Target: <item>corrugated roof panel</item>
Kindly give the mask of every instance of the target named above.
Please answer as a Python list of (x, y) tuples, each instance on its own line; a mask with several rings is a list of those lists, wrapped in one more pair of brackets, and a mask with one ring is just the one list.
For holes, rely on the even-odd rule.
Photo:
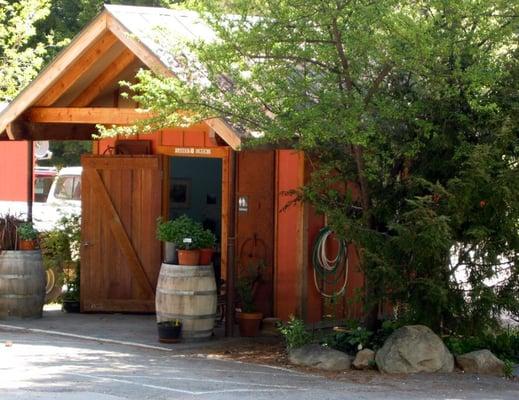
[(215, 40), (216, 36), (214, 32), (199, 16), (196, 12), (181, 10), (172, 10), (164, 8), (152, 7), (122, 6), (114, 5), (105, 5), (106, 9), (132, 34), (164, 61), (168, 62), (167, 66), (172, 66), (169, 64), (173, 46), (182, 42), (198, 40), (211, 41)]

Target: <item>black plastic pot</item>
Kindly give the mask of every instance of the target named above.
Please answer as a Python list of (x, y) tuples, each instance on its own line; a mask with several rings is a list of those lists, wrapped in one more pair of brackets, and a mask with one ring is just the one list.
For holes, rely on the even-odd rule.
[(181, 341), (181, 336), (182, 324), (178, 325), (173, 325), (169, 322), (158, 322), (157, 325), (159, 338), (159, 342), (166, 343), (177, 343)]
[(68, 313), (79, 313), (80, 311), (80, 305), (79, 301), (63, 301), (62, 306), (62, 310)]

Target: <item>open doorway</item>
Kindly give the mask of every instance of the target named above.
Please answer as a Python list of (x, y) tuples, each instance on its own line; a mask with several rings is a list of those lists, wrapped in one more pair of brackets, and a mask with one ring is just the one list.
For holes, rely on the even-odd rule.
[(222, 222), (222, 159), (218, 158), (175, 157), (169, 158), (169, 179), (168, 208), (169, 218), (173, 219), (185, 214), (194, 220), (200, 222), (204, 228), (212, 231), (217, 239), (216, 251), (213, 260), (217, 282), (219, 282), (221, 275)]

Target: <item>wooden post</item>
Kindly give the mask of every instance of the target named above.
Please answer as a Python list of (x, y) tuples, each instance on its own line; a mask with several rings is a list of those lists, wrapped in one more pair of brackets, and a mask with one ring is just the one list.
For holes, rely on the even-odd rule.
[(28, 139), (28, 151), (27, 170), (28, 174), (27, 183), (27, 221), (32, 223), (33, 217), (33, 184), (34, 186), (33, 177), (33, 168), (34, 162), (33, 157), (33, 141)]
[(233, 337), (234, 323), (235, 278), (236, 270), (235, 266), (236, 218), (236, 211), (237, 165), (237, 157), (235, 151), (231, 152), (230, 173), (231, 178), (229, 183), (230, 189), (229, 201), (228, 236), (228, 240), (227, 244), (228, 248), (227, 279), (226, 286), (226, 299), (225, 332), (225, 336)]

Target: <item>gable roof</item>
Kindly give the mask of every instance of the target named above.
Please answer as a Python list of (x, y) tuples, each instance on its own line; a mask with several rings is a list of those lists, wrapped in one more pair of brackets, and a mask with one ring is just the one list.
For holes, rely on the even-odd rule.
[[(10, 138), (14, 139), (8, 128), (11, 123), (30, 107), (35, 104), (42, 95), (56, 84), (71, 65), (95, 42), (109, 31), (132, 52), (142, 63), (155, 72), (168, 76), (172, 76), (179, 72), (179, 67), (172, 52), (172, 41), (200, 40), (211, 41), (215, 39), (215, 33), (207, 26), (196, 12), (183, 10), (174, 10), (163, 8), (114, 5), (105, 5), (105, 9), (88, 25), (82, 30), (66, 48), (62, 50), (48, 66), (4, 109), (0, 111), (0, 136), (5, 130)], [(242, 132), (235, 129), (222, 119), (212, 119), (203, 121), (213, 129), (234, 149), (240, 148)]]

